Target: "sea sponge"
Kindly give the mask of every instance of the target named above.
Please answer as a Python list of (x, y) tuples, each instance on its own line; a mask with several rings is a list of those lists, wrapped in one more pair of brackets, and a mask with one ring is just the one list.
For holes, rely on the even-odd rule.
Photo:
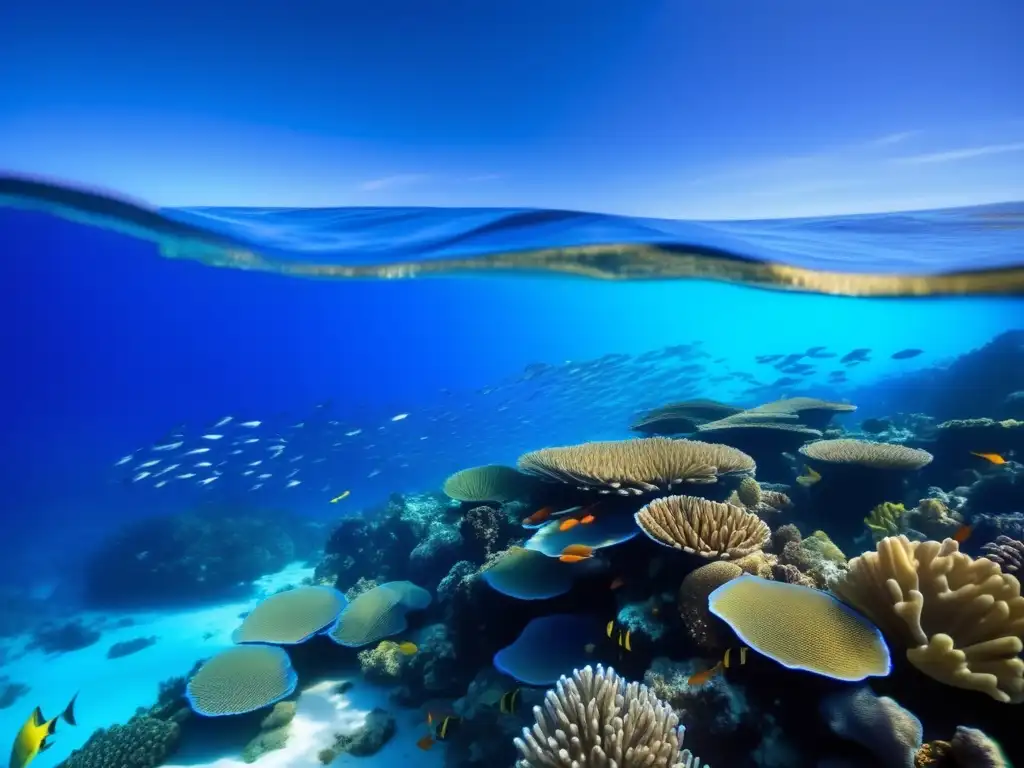
[(923, 673), (950, 686), (983, 692), (1000, 702), (1024, 702), (1024, 662), (1018, 656), (1024, 648), (1024, 603), (1016, 577), (1002, 573), (997, 564), (985, 558), (974, 559), (960, 552), (956, 540), (911, 542), (904, 536), (883, 538), (876, 550), (850, 560), (848, 572), (832, 587), (837, 596), (875, 622), (889, 639), (906, 647), (908, 660)]
[(207, 716), (237, 715), (263, 708), (290, 696), (296, 688), (297, 676), (285, 651), (279, 647), (266, 645), (245, 645), (228, 648), (207, 660), (187, 683), (186, 695), (193, 712)]
[(573, 672), (572, 679), (562, 676), (554, 689), (546, 692), (544, 708), (534, 707), (533, 712), (536, 722), (532, 729), (524, 728), (521, 737), (513, 741), (520, 755), (515, 768), (549, 768), (553, 766), (616, 766), (620, 768), (661, 768), (691, 766), (695, 758), (682, 748), (685, 731), (671, 707), (658, 699), (644, 684), (625, 682), (614, 670), (597, 665), (596, 671), (589, 666)]
[(518, 459), (518, 466), (523, 471), (553, 481), (575, 485), (582, 489), (628, 496), (663, 491), (684, 483), (704, 484), (716, 482), (720, 476), (753, 474), (756, 468), (754, 460), (742, 452), (728, 446), (694, 441), (654, 437), (614, 441), (600, 441), (565, 447), (547, 448), (525, 454)]
[(904, 527), (903, 523), (906, 515), (906, 507), (901, 503), (883, 502), (875, 507), (869, 516), (863, 520), (871, 533), (875, 543), (883, 538), (900, 534)]
[(403, 631), (408, 626), (406, 613), (411, 610), (422, 610), (429, 606), (432, 599), (428, 591), (408, 581), (387, 582), (359, 595), (344, 608), (328, 635), (335, 642), (343, 646), (356, 647), (367, 645)]
[(912, 448), (903, 445), (844, 438), (843, 439), (821, 440), (802, 446), (799, 450), (801, 454), (810, 459), (827, 464), (848, 465), (871, 469), (912, 471), (921, 469), (932, 461), (932, 455), (926, 451)]
[(692, 496), (670, 496), (653, 500), (633, 516), (641, 529), (653, 540), (663, 545), (708, 558), (739, 558), (763, 548), (770, 540), (771, 530), (759, 517), (739, 507)]
[(180, 739), (180, 727), (176, 722), (163, 720), (145, 715), (136, 715), (126, 723), (95, 731), (81, 748), (73, 751), (69, 757), (60, 764), (60, 768), (156, 768), (164, 763), (177, 747)]
[(334, 588), (321, 586), (301, 586), (265, 597), (246, 617), (232, 636), (235, 643), (264, 643), (280, 645), (301, 643), (323, 631), (335, 621), (347, 602), (345, 596)]
[(791, 669), (801, 669), (838, 680), (857, 681), (867, 677), (888, 675), (891, 669), (889, 651), (879, 630), (862, 616), (827, 593), (808, 587), (768, 580), (745, 574), (718, 587), (709, 597), (708, 605), (711, 613), (724, 620), (744, 643), (754, 650)]
[(872, 752), (880, 760), (879, 765), (888, 768), (914, 768), (915, 756), (922, 744), (923, 728), (920, 720), (890, 697), (876, 697), (869, 687), (863, 686), (855, 689), (845, 689), (826, 696), (820, 704), (820, 710), (825, 720), (833, 732), (842, 737), (860, 744)]
[(683, 580), (678, 593), (678, 607), (686, 630), (695, 643), (705, 649), (713, 649), (725, 646), (728, 640), (727, 629), (708, 609), (708, 599), (712, 592), (723, 584), (742, 575), (744, 571), (732, 561), (721, 560), (706, 564), (689, 573)]
[(376, 647), (360, 651), (357, 656), (362, 672), (367, 679), (376, 682), (394, 682), (400, 678), (407, 655), (403, 653), (398, 643), (384, 639)]
[(488, 501), (507, 502), (528, 495), (530, 480), (515, 469), (501, 465), (485, 465), (466, 469), (455, 473), (446, 479), (443, 488), (444, 493), (452, 499), (467, 502), (484, 502)]

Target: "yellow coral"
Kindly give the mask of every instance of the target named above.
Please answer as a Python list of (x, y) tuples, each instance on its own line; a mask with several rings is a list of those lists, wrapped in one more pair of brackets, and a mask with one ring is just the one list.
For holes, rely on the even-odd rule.
[(982, 692), (1001, 702), (1024, 703), (1024, 661), (1017, 657), (1024, 649), (1024, 602), (1017, 579), (1001, 572), (999, 565), (984, 558), (974, 559), (960, 552), (956, 540), (911, 542), (904, 536), (883, 538), (875, 551), (850, 560), (848, 572), (832, 587), (838, 597), (871, 619), (890, 640), (904, 643), (908, 660), (925, 674), (947, 685)]
[(903, 528), (902, 523), (907, 511), (902, 503), (882, 502), (874, 508), (869, 516), (863, 520), (870, 531), (875, 542), (889, 536), (899, 535)]
[(383, 640), (374, 648), (360, 651), (357, 656), (363, 674), (369, 679), (374, 679), (380, 681), (395, 680), (400, 677), (406, 656), (402, 651), (399, 644), (388, 640)]
[(800, 542), (802, 547), (819, 555), (824, 559), (839, 565), (845, 565), (847, 561), (847, 557), (839, 547), (833, 543), (829, 536), (823, 530), (817, 530)]
[(949, 511), (947, 505), (939, 499), (933, 498), (927, 498), (919, 501), (918, 508), (921, 514), (931, 521), (940, 521), (948, 515)]

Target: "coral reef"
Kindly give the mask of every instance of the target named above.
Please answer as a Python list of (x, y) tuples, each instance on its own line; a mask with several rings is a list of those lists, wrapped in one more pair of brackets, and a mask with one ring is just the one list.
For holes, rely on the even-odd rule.
[(883, 502), (875, 507), (870, 514), (864, 521), (871, 534), (873, 539), (877, 543), (880, 539), (890, 536), (898, 535), (904, 531), (904, 522), (907, 512), (905, 506), (901, 503)]
[(368, 713), (362, 726), (352, 733), (336, 735), (334, 746), (320, 751), (319, 760), (324, 765), (329, 765), (339, 756), (346, 753), (358, 757), (366, 757), (377, 753), (395, 734), (396, 726), (393, 716), (385, 710), (376, 707)]
[(384, 640), (372, 649), (364, 649), (357, 654), (361, 672), (367, 680), (380, 684), (391, 684), (396, 683), (401, 679), (403, 669), (409, 660), (409, 656), (400, 649), (400, 644), (389, 640)]
[(247, 763), (252, 763), (259, 759), (263, 754), (282, 748), (286, 745), (289, 733), (289, 726), (294, 718), (296, 710), (295, 702), (284, 701), (276, 703), (270, 713), (261, 721), (259, 733), (245, 746), (242, 752), (242, 758)]
[(164, 763), (177, 747), (180, 739), (180, 728), (177, 723), (145, 715), (136, 715), (126, 723), (96, 730), (81, 748), (72, 752), (68, 758), (59, 764), (58, 768), (156, 768)]
[(982, 546), (982, 550), (987, 558), (998, 564), (1003, 572), (1015, 575), (1019, 574), (1024, 566), (1024, 542), (1001, 535), (992, 542)]
[(1011, 575), (1003, 574), (997, 564), (985, 558), (975, 560), (960, 552), (956, 541), (949, 539), (939, 542), (911, 542), (904, 536), (881, 539), (876, 550), (850, 560), (848, 573), (832, 587), (837, 596), (872, 620), (890, 640), (904, 645), (909, 662), (925, 674), (947, 685), (982, 692), (1001, 702), (1024, 702), (1024, 662), (1018, 656), (1024, 648), (1024, 605), (1019, 582)]
[(737, 559), (763, 548), (770, 538), (770, 529), (760, 518), (740, 507), (691, 496), (668, 496), (650, 502), (635, 514), (636, 522), (647, 535), (660, 544), (711, 559)]
[(304, 531), (303, 524), (281, 515), (262, 514), (227, 516), (212, 512), (147, 518), (134, 521), (103, 543), (86, 561), (83, 578), (84, 595), (89, 604), (101, 606), (150, 605), (191, 602), (247, 594), (252, 581), (263, 575), (277, 571), (301, 555), (289, 531)]

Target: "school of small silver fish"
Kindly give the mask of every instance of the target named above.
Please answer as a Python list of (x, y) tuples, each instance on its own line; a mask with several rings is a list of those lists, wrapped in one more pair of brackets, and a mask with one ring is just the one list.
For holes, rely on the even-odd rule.
[[(864, 347), (843, 354), (819, 345), (797, 353), (756, 355), (742, 370), (725, 358), (715, 358), (697, 342), (670, 346), (638, 354), (607, 354), (593, 360), (529, 364), (518, 374), (477, 390), (457, 393), (443, 388), (431, 402), (405, 412), (354, 418), (325, 401), (300, 418), (225, 415), (202, 425), (180, 425), (149, 445), (127, 453), (113, 464), (123, 482), (132, 486), (216, 488), (232, 483), (235, 489), (258, 491), (314, 488), (336, 503), (351, 487), (378, 478), (392, 489), (417, 485), (401, 479), (415, 468), (418, 477), (428, 478), (460, 468), (470, 455), (486, 454), (494, 460), (496, 446), (508, 451), (507, 461), (534, 447), (536, 429), (541, 425), (551, 444), (587, 439), (621, 438), (623, 412), (639, 412), (663, 404), (664, 399), (714, 396), (726, 400), (763, 400), (799, 395), (806, 389), (818, 397), (847, 398), (853, 385), (846, 373), (871, 362), (873, 351)], [(897, 361), (919, 357), (923, 351), (909, 348), (886, 356)], [(442, 454), (433, 449), (440, 440), (446, 449)]]

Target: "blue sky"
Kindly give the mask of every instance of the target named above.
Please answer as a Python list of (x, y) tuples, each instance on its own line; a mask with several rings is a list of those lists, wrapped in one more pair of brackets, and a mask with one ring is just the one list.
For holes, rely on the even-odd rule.
[(417, 1), (174, 2), (42, 0), (3, 4), (0, 23), (0, 169), (46, 175), (114, 190), (160, 205), (459, 205), (560, 207), (668, 217), (769, 217), (933, 207), (1024, 198), (1023, 4), (1019, 0), (864, 2), (725, 0), (555, 0), (503, 3), (475, 0)]

